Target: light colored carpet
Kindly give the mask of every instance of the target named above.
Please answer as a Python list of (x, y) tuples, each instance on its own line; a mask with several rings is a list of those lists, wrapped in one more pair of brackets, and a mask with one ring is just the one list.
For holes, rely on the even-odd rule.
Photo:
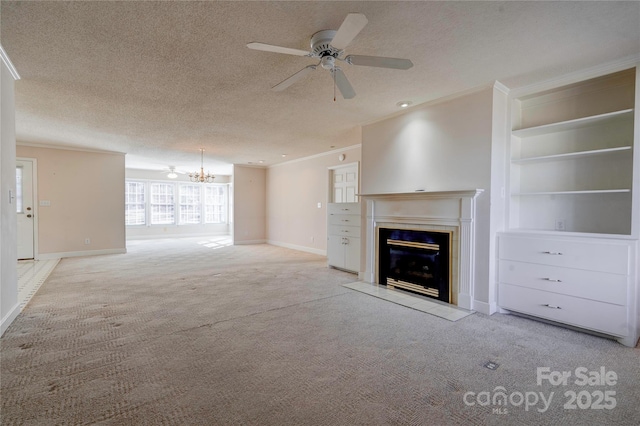
[[(355, 279), (354, 275), (327, 268), (324, 257), (267, 245), (218, 247), (197, 238), (130, 242), (127, 254), (62, 260), (52, 274), (0, 340), (1, 413), (3, 425), (95, 424), (258, 425), (447, 425), (502, 424), (529, 425), (637, 425), (640, 420), (640, 351), (605, 339), (509, 315), (472, 315), (454, 322), (342, 287)], [(548, 367), (553, 371), (573, 371), (580, 366), (595, 371), (602, 366), (618, 374), (616, 385), (578, 386), (573, 376), (567, 385), (536, 384), (536, 367)], [(583, 392), (582, 406), (597, 391), (615, 392), (615, 409), (564, 408), (570, 391)], [(555, 393), (548, 409), (541, 414), (542, 402), (530, 408), (515, 404), (528, 392)], [(515, 403), (509, 405), (479, 405), (477, 397), (483, 392), (492, 394), (501, 386)], [(488, 360), (500, 365), (494, 371), (484, 367)]]

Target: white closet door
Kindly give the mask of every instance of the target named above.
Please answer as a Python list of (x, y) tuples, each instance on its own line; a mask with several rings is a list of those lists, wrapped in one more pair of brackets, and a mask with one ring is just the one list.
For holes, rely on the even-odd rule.
[(358, 164), (353, 164), (333, 169), (332, 177), (333, 197), (333, 202), (338, 203), (353, 202), (357, 202), (356, 195), (358, 191)]

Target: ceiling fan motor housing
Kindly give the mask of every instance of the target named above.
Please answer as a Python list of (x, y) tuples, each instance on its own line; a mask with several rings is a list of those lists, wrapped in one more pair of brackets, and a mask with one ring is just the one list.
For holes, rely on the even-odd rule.
[(331, 46), (331, 42), (337, 32), (336, 30), (323, 30), (314, 34), (311, 38), (310, 43), (312, 51), (314, 57), (323, 58), (329, 56), (335, 58), (339, 55), (341, 51)]

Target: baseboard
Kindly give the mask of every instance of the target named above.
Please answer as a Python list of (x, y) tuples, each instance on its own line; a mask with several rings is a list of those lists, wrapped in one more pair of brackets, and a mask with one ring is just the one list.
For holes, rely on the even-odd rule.
[(233, 243), (235, 245), (246, 245), (263, 244), (267, 243), (267, 240), (261, 239), (259, 240), (244, 240), (238, 241), (234, 240)]
[(310, 253), (319, 255), (326, 256), (326, 250), (317, 249), (308, 247), (291, 244), (272, 240), (267, 240), (268, 244), (286, 248)]
[(20, 304), (18, 301), (5, 317), (1, 319), (0, 326), (0, 336), (3, 335), (6, 330), (11, 324), (13, 322), (20, 312)]
[(74, 257), (93, 256), (97, 255), (120, 254), (126, 253), (126, 249), (105, 249), (101, 250), (93, 250), (81, 251), (67, 252), (45, 253), (37, 255), (37, 260), (47, 260)]
[(473, 300), (473, 310), (486, 315), (491, 315), (496, 312), (498, 308), (496, 304), (494, 303), (489, 303), (476, 300)]
[(127, 236), (126, 239), (128, 241), (138, 240), (161, 239), (186, 238), (197, 237), (204, 237), (202, 238), (211, 237), (223, 237), (225, 236), (230, 237), (228, 232), (217, 233), (192, 233), (170, 234), (161, 234), (143, 235), (139, 235)]

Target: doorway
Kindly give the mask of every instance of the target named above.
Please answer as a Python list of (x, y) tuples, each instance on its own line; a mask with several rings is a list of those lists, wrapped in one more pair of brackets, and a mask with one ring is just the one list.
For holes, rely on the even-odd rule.
[(35, 251), (35, 220), (34, 195), (35, 189), (34, 187), (35, 159), (18, 159), (16, 162), (16, 202), (17, 224), (17, 254), (18, 260), (30, 259), (34, 259)]

